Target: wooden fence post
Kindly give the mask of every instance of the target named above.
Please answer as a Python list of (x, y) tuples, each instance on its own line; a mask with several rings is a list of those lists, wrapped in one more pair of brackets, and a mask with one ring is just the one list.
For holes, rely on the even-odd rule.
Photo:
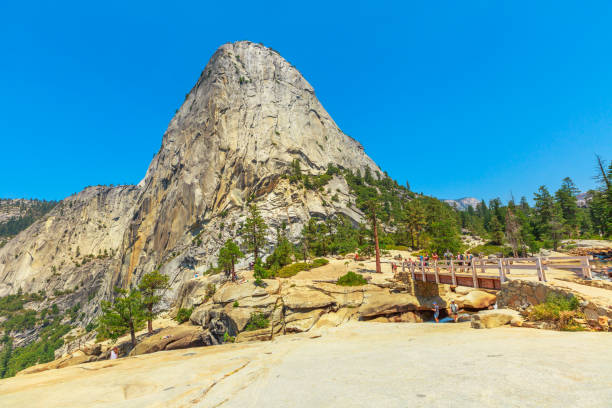
[(406, 260), (403, 260), (402, 263), (402, 273), (406, 272), (405, 271), (405, 268)]
[(457, 283), (454, 266), (452, 257), (450, 260), (450, 269), (452, 278), (452, 282), (456, 287)]
[(416, 278), (415, 277), (415, 265), (414, 261), (411, 260), (410, 263), (410, 268), (412, 280), (414, 282)]
[(471, 262), (472, 275), (474, 288), (479, 288), (478, 284), (478, 280), (475, 266), (474, 262)]
[(485, 271), (485, 264), (484, 259), (480, 258), (478, 258), (480, 261), (481, 269), (481, 273), (483, 274), (487, 273)]
[(543, 269), (541, 257), (537, 257), (536, 262), (536, 266), (539, 280), (542, 281), (546, 281)]
[(583, 277), (583, 278), (588, 279), (592, 279), (591, 269), (588, 257), (584, 257)]
[(421, 265), (422, 281), (425, 282), (426, 282), (425, 268), (424, 261), (421, 261)]
[(499, 276), (500, 278), (500, 283), (504, 283), (505, 281), (504, 265), (502, 260), (500, 258), (498, 261)]
[(439, 273), (438, 269), (437, 260), (434, 260), (434, 271), (436, 283), (439, 284), (440, 282), (439, 277)]

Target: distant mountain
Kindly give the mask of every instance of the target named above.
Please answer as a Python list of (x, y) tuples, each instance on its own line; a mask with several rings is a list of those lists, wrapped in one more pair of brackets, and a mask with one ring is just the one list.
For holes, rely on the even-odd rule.
[(25, 229), (52, 209), (58, 203), (54, 201), (19, 199), (4, 199), (0, 198), (0, 247), (11, 237), (17, 234), (21, 231)]
[(475, 210), (477, 206), (480, 202), (481, 201), (473, 197), (463, 197), (465, 198), (455, 199), (444, 199), (443, 201), (450, 205), (459, 210), (467, 210), (468, 206), (472, 206)]

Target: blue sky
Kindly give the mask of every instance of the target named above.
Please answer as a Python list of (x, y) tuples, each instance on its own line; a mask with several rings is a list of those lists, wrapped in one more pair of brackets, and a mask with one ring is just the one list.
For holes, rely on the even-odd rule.
[(474, 196), (480, 198), (531, 196), (541, 183), (555, 190), (564, 176), (571, 176), (581, 189), (593, 188), (594, 154), (612, 158), (612, 2), (456, 2), (239, 2), (180, 1), (176, 2), (29, 2), (0, 4), (0, 149), (0, 197), (62, 198), (89, 185), (137, 183), (141, 180), (170, 120), (217, 47), (226, 42), (246, 39), (273, 47), (302, 72), (340, 128), (361, 142), (371, 157), (398, 182), (409, 181), (413, 190), (443, 198)]

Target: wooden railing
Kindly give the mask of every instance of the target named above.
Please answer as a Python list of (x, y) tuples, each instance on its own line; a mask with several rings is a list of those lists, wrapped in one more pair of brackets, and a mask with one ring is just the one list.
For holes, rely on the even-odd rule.
[(496, 259), (476, 258), (469, 260), (437, 260), (426, 262), (418, 262), (406, 260), (401, 263), (402, 272), (410, 271), (412, 279), (427, 282), (443, 283), (452, 285), (467, 286), (478, 288), (501, 289), (501, 284), (506, 281), (513, 270), (534, 271), (539, 281), (547, 281), (546, 271), (551, 268), (580, 270), (582, 277), (586, 279), (592, 279), (591, 268), (589, 262), (589, 257), (538, 257), (516, 258), (500, 258)]

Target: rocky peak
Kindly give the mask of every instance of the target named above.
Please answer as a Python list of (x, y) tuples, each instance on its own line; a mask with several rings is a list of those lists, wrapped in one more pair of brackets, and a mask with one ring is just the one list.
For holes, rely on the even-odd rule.
[[(48, 215), (10, 241), (0, 251), (0, 295), (16, 292), (20, 288), (26, 292), (47, 288), (74, 291), (74, 299), (90, 299), (92, 287), (97, 287), (95, 300), (112, 296), (112, 286), (133, 286), (144, 273), (159, 269), (169, 276), (174, 290), (167, 293), (166, 302), (171, 303), (178, 287), (198, 270), (203, 271), (215, 263), (218, 250), (227, 239), (237, 239), (237, 232), (246, 215), (248, 203), (256, 203), (270, 227), (270, 243), (274, 238), (274, 228), (284, 222), (289, 225), (289, 237), (296, 241), (303, 226), (311, 216), (328, 217), (341, 212), (357, 223), (363, 215), (350, 204), (354, 200), (344, 178), (336, 176), (321, 190), (308, 190), (303, 185), (291, 184), (282, 176), (288, 173), (294, 160), (300, 160), (302, 171), (312, 174), (324, 173), (329, 164), (363, 172), (368, 168), (375, 174), (380, 171), (359, 143), (342, 132), (316, 98), (313, 88), (292, 65), (271, 49), (251, 42), (242, 41), (221, 46), (212, 57), (165, 132), (160, 150), (153, 159), (143, 180), (136, 186), (90, 188), (65, 200)], [(93, 304), (86, 312), (88, 320), (95, 311)], [(334, 191), (334, 201), (328, 191)]]

